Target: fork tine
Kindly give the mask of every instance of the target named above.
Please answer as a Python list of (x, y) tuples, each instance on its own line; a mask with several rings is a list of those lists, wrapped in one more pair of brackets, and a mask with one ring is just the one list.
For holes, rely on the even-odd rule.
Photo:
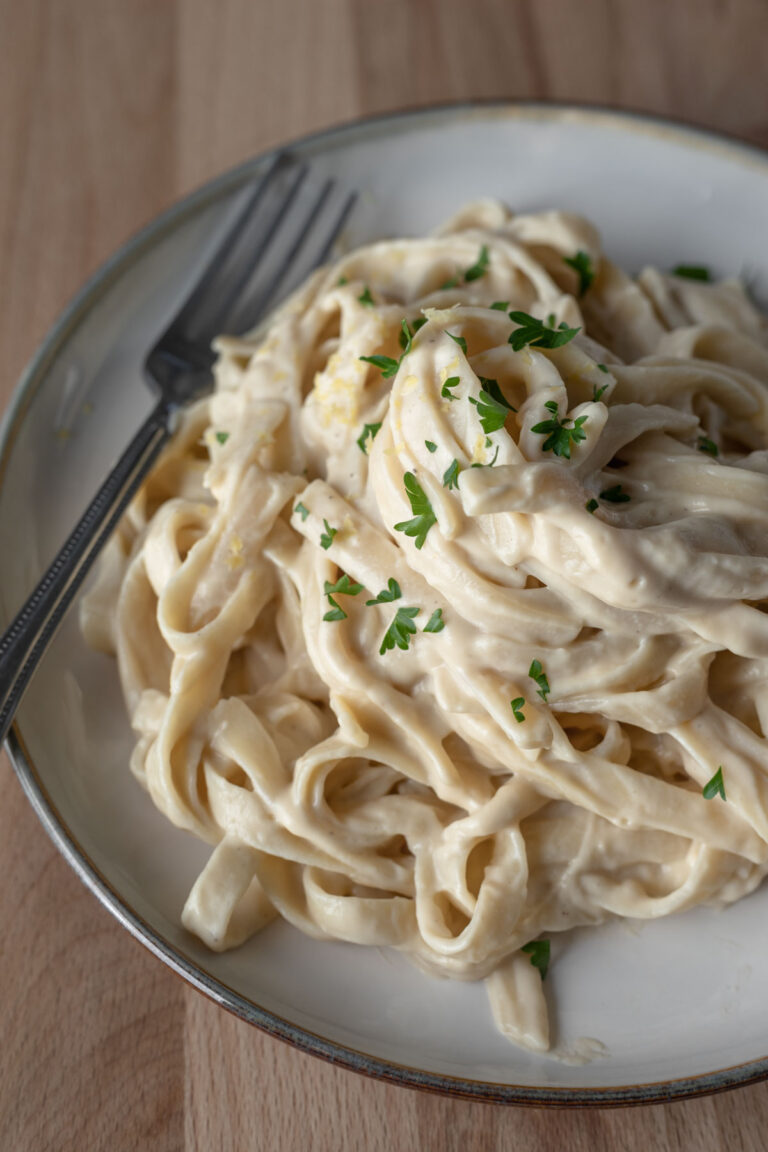
[[(311, 271), (325, 263), (357, 199), (357, 192), (349, 193), (322, 230), (318, 230), (318, 222), (329, 203), (336, 182), (330, 179), (324, 183), (319, 192), (307, 208), (299, 230), (286, 253), (282, 255), (266, 281), (256, 283), (250, 293), (245, 295), (235, 314), (230, 319), (230, 331), (241, 333), (253, 327), (263, 315), (268, 307), (272, 307), (303, 281)], [(317, 241), (319, 233), (320, 247), (313, 245), (314, 251), (305, 251), (310, 240)]]
[(246, 283), (254, 267), (262, 258), (282, 220), (288, 211), (308, 172), (307, 164), (298, 162), (287, 153), (280, 153), (248, 198), (213, 257), (174, 319), (165, 335), (191, 338), (198, 342), (210, 341), (219, 331), (227, 314)]

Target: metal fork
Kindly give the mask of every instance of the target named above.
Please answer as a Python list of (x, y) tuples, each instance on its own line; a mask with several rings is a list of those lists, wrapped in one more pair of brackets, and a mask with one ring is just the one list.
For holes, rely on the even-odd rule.
[(282, 152), (256, 185), (182, 307), (145, 359), (144, 376), (159, 400), (113, 468), (56, 558), (0, 640), (0, 742), (4, 740), (24, 690), (80, 585), (162, 447), (172, 434), (179, 409), (211, 389), (214, 357), (210, 342), (221, 332), (241, 333), (256, 324), (270, 306), (299, 284), (312, 269), (325, 262), (355, 202), (356, 193), (341, 193), (332, 179), (313, 187), (307, 165)]

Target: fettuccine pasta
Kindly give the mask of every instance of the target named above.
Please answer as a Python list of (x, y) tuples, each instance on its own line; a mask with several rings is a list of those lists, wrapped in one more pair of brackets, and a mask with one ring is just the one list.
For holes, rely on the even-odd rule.
[(88, 641), (116, 654), (136, 742), (131, 768), (168, 819), (214, 847), (183, 909), (183, 923), (214, 950), (235, 948), (279, 915), (310, 936), (398, 948), (429, 973), (465, 980), (486, 979), (495, 1024), (513, 1041), (539, 1051), (550, 1047), (544, 977), (553, 933), (615, 917), (653, 919), (700, 903), (727, 904), (754, 890), (768, 869), (768, 349), (765, 323), (736, 282), (707, 283), (700, 268), (630, 277), (604, 257), (594, 226), (565, 212), (513, 215), (493, 201), (471, 205), (434, 237), (371, 243), (319, 272), (252, 338), (220, 338), (215, 394), (193, 408), (124, 519), (82, 612)]

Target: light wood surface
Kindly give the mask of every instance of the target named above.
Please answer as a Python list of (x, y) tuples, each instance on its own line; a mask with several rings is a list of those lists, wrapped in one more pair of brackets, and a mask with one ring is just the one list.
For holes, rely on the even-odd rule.
[[(601, 102), (671, 114), (768, 144), (765, 78), (768, 59), (768, 6), (761, 0), (204, 0), (0, 0), (0, 408), (6, 403), (25, 363), (67, 299), (116, 246), (183, 192), (267, 146), (361, 114), (470, 96), (546, 97)], [(228, 1016), (184, 985), (121, 929), (76, 879), (45, 837), (3, 755), (0, 772), (0, 1145), (3, 1152), (166, 1150), (452, 1150), (681, 1150), (754, 1152), (767, 1146), (768, 1083), (697, 1101), (620, 1111), (548, 1112), (459, 1102), (373, 1082), (301, 1054)]]

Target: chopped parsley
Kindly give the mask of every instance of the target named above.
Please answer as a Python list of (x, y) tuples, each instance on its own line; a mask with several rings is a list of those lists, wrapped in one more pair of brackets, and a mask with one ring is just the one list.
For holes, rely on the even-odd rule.
[(480, 377), (482, 388), (478, 399), (469, 398), (469, 402), (476, 406), (483, 431), (488, 434), (501, 429), (504, 425), (508, 413), (517, 411), (506, 399), (500, 389), (496, 380)]
[(373, 306), (375, 302), (371, 294), (369, 286), (365, 284), (364, 290), (358, 298), (357, 298), (360, 303), (367, 306)]
[(593, 514), (597, 509), (599, 507), (597, 499), (592, 498), (586, 502), (585, 507), (588, 512)]
[(302, 521), (306, 521), (309, 514), (309, 510), (306, 507), (302, 502), (298, 502), (294, 508), (293, 512), (301, 515)]
[(368, 442), (370, 437), (370, 445), (383, 425), (381, 421), (376, 423), (365, 423), (361, 434), (356, 441), (357, 445), (364, 454), (368, 455)]
[(704, 282), (711, 282), (711, 275), (710, 270), (707, 266), (680, 264), (673, 268), (671, 274), (674, 276)]
[(593, 391), (593, 402), (598, 402), (609, 386), (610, 385), (606, 384), (598, 388), (598, 386), (594, 384)]
[(413, 336), (426, 322), (426, 318), (422, 317), (414, 321), (412, 328), (406, 319), (402, 319), (399, 337), (400, 346), (403, 350), (402, 355), (397, 359), (381, 355), (365, 356), (358, 357), (361, 361), (369, 363), (378, 368), (385, 380), (395, 376), (402, 360), (411, 350)]
[(609, 373), (609, 370), (606, 366), (606, 365), (602, 363), (598, 363), (597, 368), (604, 373)]
[(441, 389), (441, 397), (442, 397), (451, 401), (458, 399), (449, 391), (460, 383), (460, 377), (456, 376), (452, 376), (445, 380)]
[(337, 286), (345, 286), (348, 282), (348, 278), (345, 276), (340, 276), (337, 282)]
[(719, 795), (725, 802), (726, 796), (723, 778), (723, 773), (722, 766), (719, 766), (716, 772), (706, 784), (702, 790), (702, 794), (705, 800), (710, 800)]
[[(508, 317), (520, 326), (509, 335), (508, 342), (516, 352), (527, 346), (552, 349), (560, 347), (571, 341), (581, 329), (577, 328), (570, 328), (563, 322), (556, 328), (547, 325), (543, 322), (522, 311), (511, 311)], [(554, 324), (554, 315), (549, 318)]]
[(537, 693), (546, 704), (547, 697), (551, 690), (549, 684), (547, 677), (539, 660), (534, 658), (530, 666), (528, 675), (538, 686)]
[(321, 534), (320, 541), (321, 547), (325, 550), (329, 550), (334, 538), (338, 533), (338, 529), (331, 527), (326, 518), (323, 521), (325, 532)]
[(599, 493), (599, 499), (616, 504), (621, 503), (629, 502), (631, 498), (629, 494), (622, 491), (622, 485), (618, 484)]
[(713, 457), (719, 457), (719, 450), (716, 444), (710, 439), (702, 435), (698, 437), (697, 447), (699, 451), (710, 455)]
[(437, 444), (429, 440), (425, 440), (424, 442), (427, 449), (431, 454), (435, 453), (437, 449)]
[(215, 434), (215, 438), (218, 443), (222, 445), (226, 443), (230, 436), (230, 433), (225, 431), (216, 431)]
[(458, 489), (458, 482), (460, 471), (458, 459), (454, 459), (444, 473), (442, 479), (442, 485), (450, 490), (454, 488)]
[(376, 597), (366, 601), (366, 606), (372, 606), (381, 603), (391, 602), (402, 597), (402, 591), (397, 581), (393, 578), (389, 578), (387, 588), (378, 593)]
[(443, 282), (440, 286), (440, 290), (449, 290), (458, 287), (460, 282), (458, 277), (455, 276)]
[(491, 304), (490, 307), (492, 310), (496, 310), (504, 312), (508, 311), (510, 303), (509, 301), (496, 301)]
[(591, 260), (588, 254), (582, 250), (579, 250), (574, 257), (563, 257), (564, 263), (570, 267), (578, 274), (579, 280), (579, 295), (583, 296), (593, 282), (595, 275)]
[(464, 272), (464, 281), (468, 283), (481, 278), (486, 274), (490, 259), (488, 247), (486, 245), (482, 245), (476, 262)]
[(354, 583), (347, 574), (343, 574), (334, 584), (328, 581), (324, 582), (324, 593), (327, 597), (331, 608), (323, 617), (323, 621), (330, 622), (339, 621), (347, 618), (347, 614), (334, 599), (334, 595), (340, 594), (354, 596), (361, 592), (363, 586), (358, 583)]
[(404, 474), (404, 484), (414, 517), (410, 520), (400, 522), (394, 525), (395, 530), (403, 532), (406, 536), (415, 538), (415, 545), (418, 550), (423, 547), (428, 531), (436, 522), (436, 517), (429, 500), (413, 473), (409, 471)]
[(446, 333), (461, 349), (465, 356), (467, 355), (467, 346), (466, 339), (461, 336), (457, 336), (451, 333)]
[(425, 626), (423, 630), (426, 633), (437, 633), (442, 631), (446, 625), (442, 617), (442, 608), (437, 608), (432, 614), (428, 622)]
[(470, 467), (474, 468), (493, 467), (495, 464), (498, 457), (499, 451), (499, 446), (497, 443), (494, 455), (491, 461), (486, 463), (482, 463), (478, 461), (472, 463)]
[(571, 443), (576, 444), (586, 439), (586, 434), (583, 430), (584, 423), (588, 420), (588, 416), (581, 416), (574, 421), (571, 427), (567, 426), (572, 422), (567, 418), (561, 421), (558, 415), (558, 407), (556, 401), (547, 401), (544, 406), (552, 413), (552, 418), (538, 423), (532, 427), (531, 432), (548, 436), (543, 445), (543, 451), (553, 451), (554, 455), (570, 459), (571, 453)]
[(550, 941), (546, 939), (544, 940), (534, 941), (530, 942), (521, 948), (522, 952), (529, 955), (531, 965), (539, 970), (542, 981), (546, 978), (548, 970), (550, 958)]
[(379, 651), (380, 656), (396, 647), (402, 650), (407, 650), (410, 642), (410, 636), (416, 633), (417, 629), (414, 620), (420, 611), (419, 607), (399, 607), (397, 611), (395, 617), (385, 633)]
[(524, 722), (525, 718), (522, 709), (525, 704), (525, 698), (519, 697), (511, 701), (510, 704), (514, 716), (517, 722), (520, 723)]

